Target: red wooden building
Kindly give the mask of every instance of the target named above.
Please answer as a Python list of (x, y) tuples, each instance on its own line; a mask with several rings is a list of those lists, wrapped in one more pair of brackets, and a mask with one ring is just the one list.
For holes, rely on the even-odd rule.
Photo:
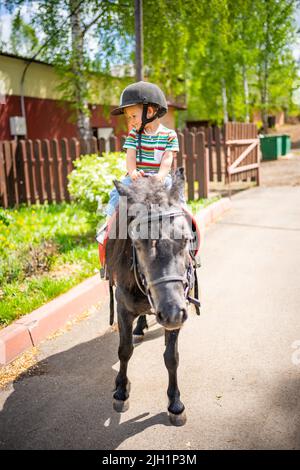
[[(31, 63), (26, 72), (23, 89), (26, 120), (27, 138), (32, 139), (57, 138), (65, 138), (78, 137), (77, 130), (69, 102), (63, 101), (57, 87), (59, 83), (59, 79), (52, 65), (36, 60)], [(29, 60), (24, 58), (1, 52), (0, 57), (0, 140), (9, 140), (13, 138), (16, 132), (13, 127), (17, 120), (11, 119), (22, 116), (21, 94), (23, 72)], [(123, 118), (114, 117), (109, 115), (109, 109), (105, 109), (101, 101), (101, 96), (95, 96), (94, 102), (90, 104), (91, 116), (91, 126), (96, 137), (105, 136), (112, 130), (116, 136), (126, 133), (126, 126)], [(175, 110), (186, 109), (184, 105), (169, 102), (169, 112), (163, 119), (163, 123), (172, 128), (176, 127), (175, 118)], [(118, 93), (112, 89), (109, 100), (112, 108), (118, 105)], [(99, 91), (102, 85), (99, 84)]]

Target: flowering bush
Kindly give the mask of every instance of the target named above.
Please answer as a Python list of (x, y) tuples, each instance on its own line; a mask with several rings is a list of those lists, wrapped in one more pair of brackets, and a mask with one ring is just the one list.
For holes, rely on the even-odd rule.
[(126, 174), (126, 170), (125, 153), (117, 152), (112, 153), (104, 153), (102, 157), (96, 154), (86, 155), (74, 161), (74, 170), (68, 176), (69, 181), (68, 188), (71, 197), (82, 205), (86, 209), (92, 213), (101, 213), (109, 199), (109, 192), (114, 188), (113, 179), (119, 179)]

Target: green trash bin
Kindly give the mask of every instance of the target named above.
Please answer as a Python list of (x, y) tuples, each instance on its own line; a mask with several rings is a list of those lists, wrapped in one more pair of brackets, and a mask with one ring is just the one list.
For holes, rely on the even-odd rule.
[(260, 139), (260, 144), (262, 155), (262, 160), (275, 160), (279, 157), (278, 156), (282, 155), (282, 136), (280, 135), (270, 135), (266, 136), (261, 136)]
[(286, 155), (290, 152), (291, 146), (291, 140), (289, 135), (285, 134), (283, 135), (282, 136), (282, 155)]

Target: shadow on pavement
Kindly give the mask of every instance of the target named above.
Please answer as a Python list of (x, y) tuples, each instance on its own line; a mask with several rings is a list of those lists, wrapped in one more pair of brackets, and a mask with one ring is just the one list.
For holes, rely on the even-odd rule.
[[(117, 361), (118, 337), (117, 333), (107, 333), (105, 335), (51, 356), (37, 364), (37, 368), (29, 369), (13, 383), (14, 390), (8, 398), (0, 415), (0, 449), (115, 449), (125, 440), (154, 425), (161, 424), (169, 426), (167, 411), (148, 418), (148, 412), (126, 421), (126, 412), (122, 417), (112, 409), (112, 393), (117, 372), (112, 368)], [(149, 340), (163, 334), (160, 328), (147, 335)]]

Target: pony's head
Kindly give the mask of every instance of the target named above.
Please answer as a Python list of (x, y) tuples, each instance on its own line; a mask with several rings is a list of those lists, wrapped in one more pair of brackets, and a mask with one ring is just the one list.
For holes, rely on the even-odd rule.
[(133, 245), (134, 256), (133, 260), (135, 265), (137, 281), (145, 291), (158, 322), (169, 330), (180, 328), (187, 318), (187, 303), (186, 298), (188, 286), (188, 278), (190, 263), (189, 244), (192, 237), (191, 227), (181, 206), (180, 195), (184, 188), (184, 168), (178, 168), (172, 178), (172, 186), (170, 190), (165, 189), (164, 185), (154, 178), (140, 178), (129, 187), (117, 181), (114, 182), (119, 194), (126, 200), (128, 219), (128, 233)]

